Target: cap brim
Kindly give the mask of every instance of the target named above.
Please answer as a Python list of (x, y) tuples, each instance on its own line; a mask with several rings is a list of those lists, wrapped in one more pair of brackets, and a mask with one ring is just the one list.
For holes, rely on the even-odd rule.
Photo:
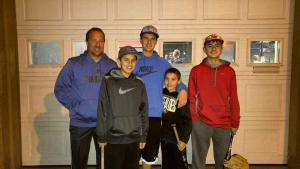
[(217, 41), (221, 43), (223, 46), (224, 40), (218, 39), (211, 39), (213, 40), (209, 40), (204, 43), (204, 46), (208, 43), (212, 41)]
[(159, 35), (157, 33), (151, 32), (144, 32), (140, 34), (141, 38), (143, 34), (147, 33), (152, 34), (156, 36), (156, 38), (159, 38)]
[[(127, 55), (135, 55), (137, 58), (137, 60), (141, 58), (141, 55), (137, 54), (124, 54)], [(118, 59), (121, 59), (124, 55), (120, 56), (118, 56)]]

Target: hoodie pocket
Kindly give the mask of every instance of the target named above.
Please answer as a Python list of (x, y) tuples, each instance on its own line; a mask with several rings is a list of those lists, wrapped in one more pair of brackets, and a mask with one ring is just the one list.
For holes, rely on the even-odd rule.
[(96, 122), (97, 110), (98, 101), (93, 99), (89, 100), (82, 100), (78, 108), (75, 112), (76, 117), (78, 120), (90, 122)]
[(113, 125), (110, 131), (114, 136), (131, 135), (136, 135), (140, 134), (141, 122), (141, 117), (139, 116), (119, 116), (114, 119)]
[(200, 114), (200, 116), (208, 121), (209, 121), (213, 122), (211, 123), (222, 124), (229, 119), (230, 119), (230, 112), (226, 105), (204, 105)]

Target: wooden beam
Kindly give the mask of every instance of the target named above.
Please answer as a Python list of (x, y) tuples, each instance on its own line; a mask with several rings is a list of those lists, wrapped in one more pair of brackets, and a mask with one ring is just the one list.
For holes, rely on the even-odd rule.
[(291, 83), (290, 100), (289, 123), (289, 132), (288, 153), (288, 167), (291, 169), (299, 169), (300, 167), (300, 111), (300, 49), (300, 1), (295, 1), (294, 27), (293, 34), (293, 39), (292, 62)]
[(21, 130), (20, 109), (19, 79), (18, 53), (17, 32), (16, 17), (15, 0), (0, 0), (0, 68), (0, 134), (0, 169), (17, 169), (21, 168), (22, 164), (21, 141), (21, 135), (20, 128)]

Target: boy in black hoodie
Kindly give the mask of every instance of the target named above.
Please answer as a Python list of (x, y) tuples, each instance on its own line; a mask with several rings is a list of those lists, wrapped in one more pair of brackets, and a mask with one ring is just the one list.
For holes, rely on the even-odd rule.
[(148, 104), (147, 95), (144, 83), (141, 78), (135, 76), (132, 72), (135, 68), (136, 63), (139, 56), (134, 48), (130, 46), (126, 46), (120, 49), (118, 57), (118, 61), (122, 69), (113, 69), (105, 76), (100, 89), (99, 101), (97, 113), (97, 126), (98, 142), (101, 149), (103, 150), (105, 145), (105, 168), (110, 169), (139, 169), (139, 149), (143, 149), (146, 143), (146, 139), (149, 125), (148, 118)]
[[(162, 169), (179, 169), (186, 168), (182, 158), (181, 151), (185, 149), (189, 139), (192, 128), (192, 121), (189, 106), (189, 100), (186, 105), (180, 108), (178, 108), (176, 100), (178, 93), (176, 90), (176, 86), (181, 82), (181, 75), (178, 69), (174, 68), (169, 68), (165, 73), (164, 83), (165, 87), (163, 90), (163, 104), (164, 108), (162, 116), (162, 136), (161, 140), (162, 160)], [(175, 124), (178, 132), (180, 141), (178, 144), (172, 125)]]

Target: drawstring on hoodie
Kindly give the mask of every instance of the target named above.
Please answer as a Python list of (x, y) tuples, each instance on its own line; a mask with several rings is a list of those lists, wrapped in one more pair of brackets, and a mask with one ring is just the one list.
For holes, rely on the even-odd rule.
[(212, 84), (212, 67), (210, 65), (210, 87)]
[(100, 65), (99, 70), (96, 71), (96, 64), (95, 66), (96, 62), (95, 61), (91, 62), (93, 63), (93, 76), (91, 77), (96, 78), (96, 72), (99, 73), (100, 73), (100, 79), (101, 81), (105, 74), (102, 72), (101, 66), (101, 62), (99, 60), (99, 67)]
[(95, 62), (93, 60), (92, 64), (93, 62), (93, 77), (95, 77)]
[[(215, 71), (214, 82), (214, 86), (216, 89), (216, 82), (217, 78), (216, 80), (217, 74), (217, 72), (218, 68), (217, 67)], [(212, 66), (209, 67), (211, 68), (210, 75), (210, 85), (212, 85)]]
[(99, 64), (100, 68), (99, 66), (100, 78), (102, 79), (105, 75), (102, 71), (101, 66), (101, 62), (99, 62)]
[(217, 76), (217, 72), (218, 68), (216, 68), (215, 72), (215, 76), (214, 79), (215, 77), (214, 82), (214, 86), (216, 89), (216, 84)]
[[(212, 82), (214, 79), (214, 85), (213, 83), (214, 88), (216, 88), (217, 78), (217, 73), (218, 69), (222, 69), (221, 70), (225, 67), (228, 67), (230, 64), (231, 63), (225, 60), (220, 59), (221, 63), (222, 64), (215, 64), (211, 65), (206, 59), (206, 58), (201, 62), (201, 66), (202, 65), (207, 68), (210, 68), (210, 85), (211, 87), (213, 82)], [(214, 78), (213, 75), (213, 69), (215, 69)], [(222, 74), (223, 76), (223, 73)]]

